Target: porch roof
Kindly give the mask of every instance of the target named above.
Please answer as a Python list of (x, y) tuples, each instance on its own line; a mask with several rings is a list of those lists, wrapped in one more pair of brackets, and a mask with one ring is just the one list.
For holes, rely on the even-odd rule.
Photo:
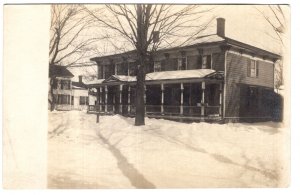
[(204, 78), (204, 77), (213, 73), (217, 71), (210, 69), (197, 69), (195, 70), (182, 70), (172, 71), (154, 72), (146, 74), (146, 81), (159, 80), (171, 80), (179, 79), (198, 78)]
[(105, 79), (95, 79), (97, 80), (88, 81), (84, 84), (88, 85), (93, 85), (102, 84)]
[[(218, 78), (213, 75), (219, 75), (217, 74), (219, 73), (214, 70), (210, 69), (198, 69), (194, 70), (185, 70), (154, 72), (146, 74), (145, 80), (149, 82), (154, 81), (164, 81), (168, 80), (173, 81), (185, 79), (192, 79), (213, 78)], [(116, 75), (112, 75), (112, 76), (106, 79), (100, 79), (92, 81), (86, 83), (86, 85), (93, 86), (107, 83), (124, 82), (135, 82), (136, 80), (136, 76)]]

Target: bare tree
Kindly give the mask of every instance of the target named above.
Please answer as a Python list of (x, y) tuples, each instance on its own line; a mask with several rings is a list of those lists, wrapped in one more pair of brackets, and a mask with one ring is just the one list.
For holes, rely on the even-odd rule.
[(93, 10), (89, 9), (86, 5), (85, 10), (96, 19), (108, 31), (118, 34), (130, 43), (137, 53), (137, 57), (139, 62), (137, 66), (136, 103), (136, 109), (135, 126), (144, 125), (145, 109), (144, 95), (145, 91), (145, 67), (149, 66), (152, 56), (158, 48), (166, 46), (174, 45), (178, 46), (183, 45), (189, 42), (207, 28), (210, 23), (213, 19), (212, 16), (209, 20), (201, 18), (207, 13), (211, 11), (211, 9), (202, 9), (200, 6), (194, 5), (183, 6), (169, 5), (135, 4), (137, 5), (105, 5), (99, 9)]
[[(284, 10), (286, 6), (280, 5), (268, 5), (266, 10), (266, 6), (260, 7), (262, 6), (256, 6), (255, 8), (267, 22), (273, 30), (273, 33), (269, 33), (267, 31), (266, 33), (275, 40), (279, 42), (282, 48), (285, 48), (286, 45), (285, 40), (286, 32), (288, 23), (286, 14), (285, 10)], [(278, 90), (281, 85), (283, 85), (283, 58), (281, 61), (276, 63), (275, 66), (275, 88)], [(283, 53), (282, 50), (281, 53)]]
[(71, 65), (79, 61), (89, 50), (88, 46), (92, 43), (99, 40), (99, 38), (94, 38), (92, 37), (87, 39), (82, 37), (93, 25), (94, 19), (84, 12), (80, 5), (72, 5), (56, 4), (51, 6), (50, 44), (49, 47), (49, 64), (63, 64), (66, 66)]
[[(60, 65), (69, 66), (76, 63), (84, 58), (82, 57), (87, 57), (92, 48), (88, 46), (102, 38), (87, 38), (83, 36), (93, 25), (94, 19), (82, 9), (82, 7), (78, 5), (64, 4), (55, 4), (51, 6), (51, 17), (50, 32), (49, 55), (49, 66), (56, 65)], [(51, 106), (51, 111), (54, 110), (56, 100), (53, 91), (55, 76), (51, 76), (50, 80), (48, 101)]]

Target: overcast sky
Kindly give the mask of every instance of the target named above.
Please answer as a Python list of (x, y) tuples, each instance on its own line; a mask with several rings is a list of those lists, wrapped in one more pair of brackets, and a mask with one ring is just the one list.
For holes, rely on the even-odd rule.
[[(258, 12), (256, 8), (264, 12), (269, 17), (273, 17), (267, 5), (261, 5), (257, 6), (251, 5), (214, 5), (215, 9), (211, 14), (217, 17), (222, 17), (226, 19), (225, 26), (225, 36), (248, 44), (280, 54), (281, 54), (285, 51), (280, 42), (276, 37), (275, 33), (270, 24), (263, 18), (262, 14)], [(85, 72), (84, 74), (95, 74), (96, 70), (95, 68), (88, 68), (72, 68), (71, 70), (75, 76), (73, 80), (77, 80), (77, 75)], [(204, 34), (216, 34), (216, 21), (214, 20)], [(110, 45), (107, 43), (99, 42), (96, 46), (101, 53), (104, 48), (104, 45)], [(286, 14), (285, 15), (288, 23), (289, 21), (289, 6), (284, 6), (282, 7)], [(289, 33), (283, 37), (287, 40), (289, 40)], [(94, 31), (94, 35), (100, 30), (102, 29), (98, 29)], [(112, 53), (119, 53), (121, 52), (115, 51)], [(211, 7), (211, 5), (205, 5)], [(269, 18), (272, 20), (275, 18)], [(106, 51), (109, 53), (111, 51)]]
[[(223, 5), (218, 8), (216, 15), (222, 17), (226, 18), (226, 33), (225, 31), (226, 36), (258, 47), (261, 47), (274, 52), (279, 53), (281, 52), (282, 46), (279, 41), (269, 36), (271, 35), (276, 37), (273, 30), (271, 26), (262, 16), (255, 8), (255, 7), (261, 10), (265, 11), (266, 14), (271, 17), (273, 15), (268, 15), (270, 11), (266, 5), (255, 6), (253, 5)], [(286, 13), (286, 17), (289, 17), (288, 8), (289, 7), (285, 6)]]

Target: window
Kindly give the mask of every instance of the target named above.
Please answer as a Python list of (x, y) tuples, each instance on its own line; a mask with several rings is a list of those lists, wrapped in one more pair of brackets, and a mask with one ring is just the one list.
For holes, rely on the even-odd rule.
[(57, 79), (53, 79), (53, 89), (58, 89), (58, 80)]
[(104, 73), (103, 78), (106, 79), (110, 77), (110, 76), (114, 74), (114, 67), (111, 65), (104, 65), (103, 67), (104, 71), (103, 69), (103, 75)]
[(136, 74), (136, 63), (134, 62), (129, 62), (128, 65), (128, 70), (129, 68), (128, 75), (129, 76), (135, 76)]
[(58, 96), (57, 94), (57, 104), (70, 104), (70, 96), (68, 95), (63, 95), (59, 94)]
[(161, 70), (161, 62), (159, 61), (155, 61), (154, 64), (154, 72), (160, 72)]
[(116, 63), (115, 66), (114, 74), (117, 75), (122, 75), (122, 63)]
[(116, 63), (115, 66), (115, 72), (116, 70), (115, 74), (118, 75), (128, 75), (127, 70), (127, 63), (123, 62), (119, 62), (121, 63)]
[(187, 68), (187, 57), (181, 57), (179, 58), (178, 59), (178, 65), (177, 70), (186, 70)]
[(70, 84), (71, 86), (71, 84), (69, 80), (62, 80), (60, 81), (61, 85), (61, 89), (66, 90), (72, 89), (71, 88)]
[(211, 55), (205, 55), (203, 56), (202, 57), (202, 69), (211, 69)]
[(86, 97), (84, 96), (80, 96), (80, 105), (85, 105), (86, 101)]
[(79, 103), (81, 105), (89, 105), (89, 97), (87, 96), (80, 96)]
[(248, 77), (258, 77), (258, 62), (255, 60), (249, 60), (248, 62), (247, 73)]
[(120, 63), (116, 63), (115, 66), (114, 75), (119, 75), (120, 73), (120, 69), (119, 71), (120, 65)]
[(102, 79), (105, 79), (105, 66), (103, 64), (102, 69)]

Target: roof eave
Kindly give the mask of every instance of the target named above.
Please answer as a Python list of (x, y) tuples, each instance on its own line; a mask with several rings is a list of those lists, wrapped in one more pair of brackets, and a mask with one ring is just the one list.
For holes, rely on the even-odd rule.
[(90, 58), (91, 61), (95, 61), (96, 62), (100, 60), (110, 58), (114, 58), (118, 56), (131, 55), (135, 53), (136, 51), (137, 50), (132, 50), (130, 51), (129, 51), (121, 53), (108, 55), (99, 57)]
[(231, 46), (235, 47), (239, 47), (243, 49), (247, 49), (254, 52), (255, 53), (259, 53), (259, 55), (266, 55), (270, 57), (276, 61), (277, 60), (281, 59), (281, 57), (280, 55), (263, 49), (247, 44), (230, 38), (226, 37), (225, 38), (225, 44)]

